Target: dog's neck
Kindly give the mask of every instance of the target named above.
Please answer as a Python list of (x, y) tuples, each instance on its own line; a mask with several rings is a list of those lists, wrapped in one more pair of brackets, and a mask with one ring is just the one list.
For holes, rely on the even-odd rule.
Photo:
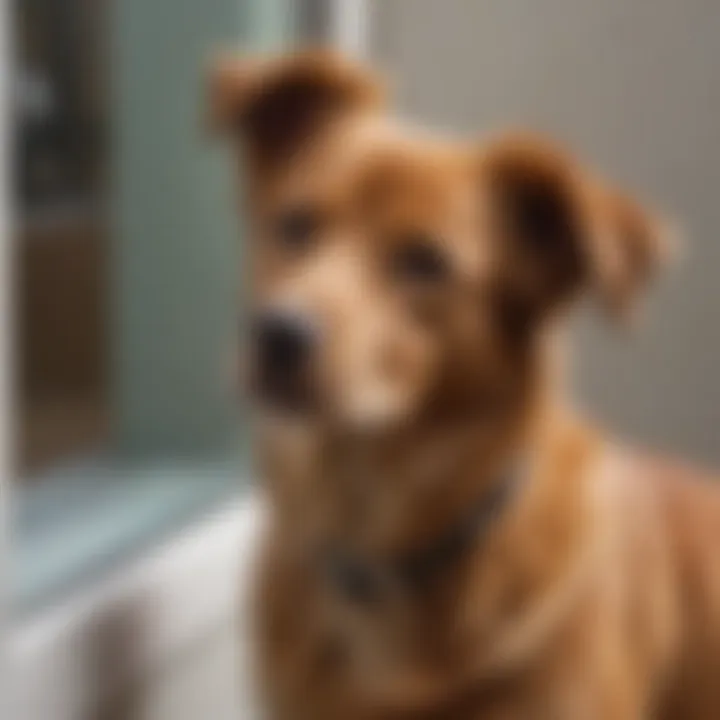
[(364, 432), (330, 432), (306, 426), (276, 432), (266, 448), (267, 467), (264, 474), (269, 478), (279, 521), (311, 545), (331, 540), (369, 557), (398, 556), (427, 545), (465, 517), (470, 509), (482, 501), (482, 497), (520, 465), (531, 465), (537, 444), (543, 442), (537, 429), (547, 427), (552, 421), (547, 416), (554, 407), (531, 407), (522, 419), (514, 417), (504, 427), (478, 416), (415, 424), (380, 434)]

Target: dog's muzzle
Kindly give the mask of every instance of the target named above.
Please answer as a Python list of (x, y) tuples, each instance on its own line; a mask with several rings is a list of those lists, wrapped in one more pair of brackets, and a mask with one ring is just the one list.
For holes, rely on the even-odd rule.
[(311, 393), (311, 367), (317, 343), (317, 332), (311, 320), (303, 315), (290, 312), (269, 311), (258, 315), (253, 325), (253, 335), (256, 363), (255, 380), (256, 390), (261, 400), (275, 406), (291, 409), (298, 409), (309, 402)]

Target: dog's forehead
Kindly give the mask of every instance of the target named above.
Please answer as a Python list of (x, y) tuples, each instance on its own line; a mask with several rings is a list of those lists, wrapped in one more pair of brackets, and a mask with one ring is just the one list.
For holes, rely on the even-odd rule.
[(270, 208), (307, 204), (356, 219), (375, 231), (374, 238), (402, 237), (409, 230), (431, 235), (443, 242), (465, 272), (474, 276), (479, 268), (488, 267), (489, 249), (478, 238), (478, 231), (484, 212), (476, 181), (474, 154), (468, 145), (396, 119), (371, 116), (353, 118), (337, 126), (293, 158), (269, 195)]
[(295, 197), (342, 203), (369, 202), (378, 210), (397, 213), (412, 212), (418, 220), (423, 213), (429, 215), (443, 213), (457, 218), (466, 214), (472, 205), (474, 190), (472, 186), (469, 153), (460, 144), (396, 119), (373, 115), (349, 119), (321, 137), (292, 161), (277, 187), (277, 195), (282, 199)]

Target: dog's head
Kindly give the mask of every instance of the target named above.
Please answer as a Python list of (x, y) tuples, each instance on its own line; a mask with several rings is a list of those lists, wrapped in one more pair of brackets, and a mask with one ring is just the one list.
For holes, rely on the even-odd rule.
[(650, 275), (661, 253), (656, 222), (632, 201), (604, 184), (560, 151), (532, 137), (515, 136), (484, 143), (446, 141), (404, 126), (388, 117), (377, 81), (363, 70), (328, 53), (314, 52), (270, 60), (225, 60), (215, 68), (211, 83), (213, 121), (223, 132), (239, 140), (246, 176), (252, 292), (252, 382), (261, 400), (283, 411), (320, 416), (356, 427), (387, 427), (430, 412), (489, 412), (518, 395), (535, 369), (545, 332), (585, 290), (594, 289), (615, 310), (625, 309)]

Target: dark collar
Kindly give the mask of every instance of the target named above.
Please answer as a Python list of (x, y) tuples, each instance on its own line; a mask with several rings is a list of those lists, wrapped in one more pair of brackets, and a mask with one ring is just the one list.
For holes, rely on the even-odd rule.
[(386, 561), (376, 561), (362, 557), (337, 545), (329, 545), (322, 549), (320, 555), (321, 570), (333, 588), (347, 599), (356, 603), (370, 605), (397, 591), (414, 594), (421, 593), (442, 573), (458, 562), (483, 540), (500, 514), (504, 511), (516, 494), (524, 474), (518, 469), (513, 469), (500, 479), (456, 522), (429, 545)]

